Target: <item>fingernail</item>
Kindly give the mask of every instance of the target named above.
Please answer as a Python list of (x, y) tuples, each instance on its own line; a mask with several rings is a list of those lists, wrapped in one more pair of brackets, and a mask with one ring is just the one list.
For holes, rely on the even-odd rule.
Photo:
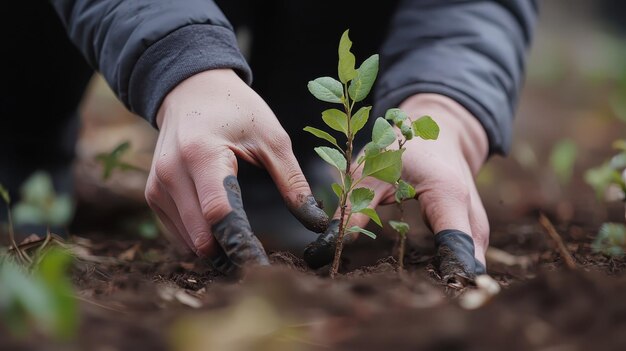
[(320, 268), (330, 263), (334, 259), (335, 243), (338, 234), (339, 222), (338, 218), (330, 221), (326, 230), (324, 233), (319, 235), (317, 239), (306, 247), (303, 254), (304, 259), (311, 268), (315, 269)]
[(302, 204), (298, 207), (290, 208), (291, 213), (308, 229), (317, 233), (323, 233), (329, 225), (329, 220), (327, 215), (319, 205), (313, 195), (306, 195), (302, 194), (298, 196)]

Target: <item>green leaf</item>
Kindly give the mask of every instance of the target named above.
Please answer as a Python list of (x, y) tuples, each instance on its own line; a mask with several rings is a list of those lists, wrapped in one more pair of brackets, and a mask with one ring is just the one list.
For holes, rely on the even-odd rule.
[(26, 334), (33, 324), (41, 330), (49, 332), (53, 328), (56, 317), (54, 302), (52, 297), (44, 283), (38, 277), (34, 277), (28, 274), (24, 268), (9, 260), (5, 260), (0, 266), (0, 306), (2, 306), (2, 312), (0, 316), (5, 327), (9, 328), (15, 333)]
[(345, 185), (345, 189), (347, 190), (351, 188), (352, 186), (353, 179), (352, 178), (349, 174), (346, 174), (344, 178)]
[(413, 137), (413, 130), (410, 126), (406, 124), (402, 124), (400, 128), (402, 135), (404, 136), (406, 140), (411, 140)]
[(404, 149), (401, 150), (385, 151), (374, 156), (366, 158), (363, 170), (363, 176), (371, 176), (391, 184), (395, 184), (401, 176), (402, 167), (402, 163), (401, 159)]
[(357, 102), (362, 101), (369, 94), (377, 76), (379, 63), (379, 56), (375, 54), (366, 59), (356, 71), (356, 75), (350, 84), (348, 90), (350, 97)]
[(10, 201), (10, 196), (8, 191), (1, 183), (0, 185), (0, 195), (5, 203), (8, 205), (10, 205), (11, 199)]
[(351, 80), (357, 75), (357, 71), (355, 69), (355, 57), (350, 50), (352, 45), (351, 39), (350, 41), (349, 36), (349, 30), (346, 30), (342, 35), (340, 41), (338, 50), (339, 58), (338, 69), (338, 73), (340, 80), (344, 84)]
[(20, 190), (22, 197), (22, 202), (27, 202), (27, 203), (44, 205), (51, 197), (54, 197), (54, 189), (51, 178), (46, 172), (38, 171), (30, 176), (21, 186)]
[(353, 135), (355, 135), (359, 131), (366, 125), (369, 118), (369, 114), (372, 107), (370, 106), (366, 106), (360, 108), (352, 117), (350, 121), (350, 128)]
[(624, 249), (626, 246), (626, 227), (620, 223), (604, 223), (601, 227), (595, 240), (592, 246), (594, 251), (603, 253), (610, 256), (620, 256), (624, 254)]
[(344, 133), (347, 137), (348, 133), (348, 120), (347, 116), (344, 112), (337, 109), (329, 109), (322, 112), (322, 118), (325, 123), (331, 128), (335, 130)]
[(78, 326), (78, 310), (71, 281), (67, 277), (67, 272), (73, 258), (67, 253), (58, 249), (51, 249), (46, 251), (38, 268), (37, 275), (41, 277), (47, 287), (48, 292), (52, 295), (55, 311), (55, 317), (56, 321), (54, 322), (55, 334), (62, 339), (70, 339), (75, 333)]
[(13, 220), (16, 225), (29, 224), (35, 224), (46, 225), (46, 215), (44, 210), (37, 206), (28, 203), (20, 202), (13, 207)]
[(309, 82), (307, 86), (312, 95), (318, 99), (325, 102), (334, 103), (338, 103), (342, 104), (343, 94), (343, 89), (342, 84), (338, 81), (330, 77), (321, 77)]
[(339, 199), (341, 199), (343, 191), (343, 189), (341, 185), (337, 183), (333, 183), (331, 186), (331, 187), (333, 191)]
[(308, 132), (319, 138), (323, 139), (329, 142), (333, 145), (339, 148), (336, 138), (335, 138), (328, 133), (322, 130), (312, 127), (308, 126), (303, 129), (303, 130)]
[(576, 145), (573, 141), (565, 139), (558, 142), (553, 148), (550, 157), (550, 161), (551, 167), (561, 184), (568, 184), (571, 179), (575, 161), (576, 161), (577, 149)]
[(372, 208), (365, 208), (358, 212), (361, 213), (362, 213), (366, 215), (378, 225), (381, 227), (382, 227), (382, 223), (378, 215), (374, 209)]
[(46, 221), (48, 225), (55, 226), (62, 226), (70, 222), (74, 212), (74, 208), (71, 197), (68, 195), (61, 195), (56, 198), (49, 206), (48, 208)]
[(415, 136), (418, 136), (426, 140), (437, 140), (440, 130), (440, 129), (437, 123), (429, 116), (423, 116), (417, 120), (412, 123), (413, 131)]
[(380, 147), (375, 143), (374, 142), (370, 142), (365, 145), (364, 150), (365, 157), (368, 158), (374, 156), (378, 154), (382, 151)]
[(610, 184), (614, 184), (619, 185), (622, 189), (626, 189), (626, 185), (622, 180), (620, 172), (612, 168), (608, 162), (602, 165), (595, 168), (590, 169), (586, 171), (584, 176), (585, 180), (595, 191), (598, 198), (602, 198)]
[(626, 152), (626, 139), (619, 139), (614, 141), (613, 140), (612, 147), (614, 148), (621, 151)]
[(612, 157), (609, 162), (610, 167), (616, 170), (620, 170), (620, 171), (626, 168), (626, 152), (622, 152)]
[(363, 188), (358, 188), (354, 189), (350, 194), (350, 198), (351, 210), (353, 212), (359, 212), (365, 208), (370, 204), (374, 197), (374, 192), (370, 189), (361, 187)]
[(122, 170), (140, 170), (139, 168), (122, 162), (121, 158), (130, 148), (130, 142), (125, 141), (114, 148), (111, 152), (107, 153), (102, 153), (96, 156), (96, 160), (102, 164), (103, 168), (103, 173), (102, 178), (105, 180), (109, 179), (113, 171), (118, 168)]
[(44, 172), (36, 172), (24, 182), (21, 188), (21, 193), (22, 197), (21, 201), (14, 206), (13, 213), (13, 218), (16, 225), (27, 224), (61, 226), (66, 225), (71, 220), (74, 209), (70, 195), (61, 195), (57, 196), (54, 190), (50, 176)]
[(347, 164), (346, 160), (342, 154), (337, 150), (332, 148), (326, 147), (317, 147), (313, 149), (323, 160), (337, 168), (344, 173), (346, 170)]
[(378, 117), (375, 122), (372, 133), (372, 141), (381, 149), (385, 148), (393, 143), (396, 139), (396, 135), (392, 127), (383, 117)]
[(390, 220), (389, 222), (388, 222), (393, 229), (401, 235), (405, 235), (407, 234), (409, 230), (409, 226), (407, 223), (399, 221)]
[(375, 234), (372, 232), (365, 229), (361, 228), (357, 226), (353, 226), (345, 230), (349, 233), (354, 233), (356, 232), (364, 234), (373, 239), (376, 239), (376, 234)]
[(158, 238), (159, 234), (159, 228), (156, 222), (156, 218), (151, 218), (142, 221), (138, 224), (137, 230), (140, 236), (146, 239), (154, 239)]
[(416, 196), (416, 192), (413, 186), (406, 182), (402, 180), (399, 180), (398, 185), (397, 184), (395, 195), (395, 199), (398, 203), (404, 200), (411, 199), (415, 197)]
[(400, 127), (403, 123), (408, 118), (405, 112), (398, 108), (391, 108), (393, 109), (388, 109), (385, 114), (385, 119), (389, 120), (397, 126)]

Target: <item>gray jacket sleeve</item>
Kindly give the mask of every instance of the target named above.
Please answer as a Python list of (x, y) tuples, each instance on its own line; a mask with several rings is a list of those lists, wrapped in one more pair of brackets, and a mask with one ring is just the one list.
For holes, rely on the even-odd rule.
[(99, 70), (120, 99), (130, 110), (147, 119), (154, 125), (157, 111), (166, 94), (183, 80), (205, 70), (220, 68), (234, 68), (246, 82), (251, 83), (250, 68), (239, 51), (232, 27), (215, 3), (209, 0), (51, 0), (71, 39), (84, 55), (94, 69)]
[(537, 4), (531, 0), (474, 1), (452, 0), (402, 0), (392, 21), (389, 35), (381, 51), (381, 74), (375, 92), (375, 106), (378, 113), (398, 105), (405, 99), (416, 93), (438, 93), (449, 97), (460, 103), (478, 119), (486, 131), (489, 139), (490, 153), (507, 153), (511, 143), (512, 123), (520, 88), (523, 81), (526, 52), (530, 42), (537, 13)]

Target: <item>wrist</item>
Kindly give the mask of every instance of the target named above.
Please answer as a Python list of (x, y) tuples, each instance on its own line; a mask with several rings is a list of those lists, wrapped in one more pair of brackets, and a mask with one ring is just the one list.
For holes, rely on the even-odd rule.
[(197, 95), (201, 101), (203, 95), (209, 94), (213, 91), (226, 89), (234, 84), (242, 84), (247, 86), (243, 80), (231, 69), (214, 69), (198, 73), (184, 80), (167, 94), (158, 110), (156, 118), (157, 127), (161, 129), (166, 115), (182, 103), (187, 101), (196, 99)]
[(466, 109), (461, 105), (452, 99), (443, 95), (435, 94), (416, 94), (406, 99), (400, 104), (400, 108), (408, 113), (415, 119), (423, 115), (430, 115), (440, 126), (441, 130), (440, 139), (444, 139), (451, 142), (457, 143), (459, 148), (473, 173), (476, 174), (485, 161), (488, 155), (488, 140), (486, 132), (478, 120)]

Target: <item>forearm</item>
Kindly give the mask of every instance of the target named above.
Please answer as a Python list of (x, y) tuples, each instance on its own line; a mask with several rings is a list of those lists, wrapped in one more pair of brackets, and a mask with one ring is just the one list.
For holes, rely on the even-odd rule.
[(159, 0), (52, 0), (53, 5), (61, 18), (71, 39), (95, 70), (100, 71), (119, 98), (129, 109), (155, 124), (155, 116), (162, 100), (177, 84), (197, 73), (214, 68), (233, 68), (246, 82), (251, 83), (251, 71), (239, 51), (231, 25), (212, 0), (171, 1)]

